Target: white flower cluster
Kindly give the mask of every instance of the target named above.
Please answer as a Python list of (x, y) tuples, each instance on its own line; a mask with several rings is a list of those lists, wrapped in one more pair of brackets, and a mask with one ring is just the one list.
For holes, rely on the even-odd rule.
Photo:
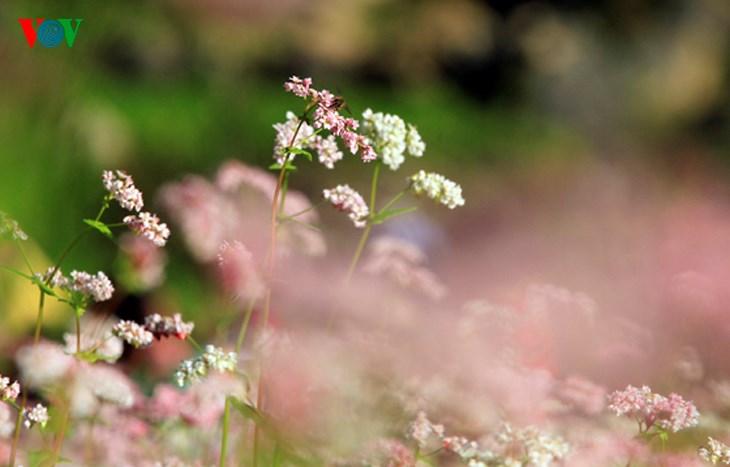
[(412, 125), (407, 125), (399, 116), (380, 112), (374, 113), (370, 108), (363, 112), (362, 132), (366, 137), (368, 142), (382, 158), (383, 162), (392, 170), (396, 171), (405, 160), (404, 153), (406, 152), (415, 157), (421, 157), (425, 150), (425, 144), (422, 140), (416, 128)]
[(9, 236), (12, 240), (23, 241), (27, 240), (28, 238), (27, 234), (20, 228), (18, 222), (11, 218), (4, 212), (0, 210), (0, 236)]
[(140, 211), (144, 205), (143, 198), (141, 191), (135, 187), (132, 177), (123, 170), (105, 170), (102, 175), (102, 179), (104, 187), (115, 198), (122, 208), (131, 211)]
[(453, 209), (458, 206), (463, 206), (465, 202), (462, 196), (462, 190), (460, 185), (450, 180), (439, 174), (426, 172), (422, 170), (409, 178), (411, 190), (417, 195), (425, 194), (433, 200), (445, 205), (451, 209)]
[(155, 336), (143, 326), (133, 321), (126, 320), (122, 320), (115, 324), (112, 331), (113, 335), (118, 337), (136, 348), (145, 347), (151, 345)]
[(180, 387), (201, 380), (211, 368), (221, 372), (226, 371), (234, 371), (237, 364), (237, 354), (234, 352), (226, 352), (222, 349), (208, 344), (204, 354), (192, 359), (183, 361), (174, 376), (175, 381)]
[(440, 438), (442, 438), (444, 433), (444, 429), (443, 425), (431, 423), (428, 419), (426, 413), (423, 411), (419, 411), (416, 416), (416, 420), (410, 424), (407, 436), (415, 441), (420, 448), (424, 447), (427, 443), (429, 437), (434, 434)]
[(570, 447), (562, 437), (542, 431), (533, 426), (522, 429), (515, 429), (507, 423), (503, 423), (500, 428), (496, 436), (497, 441), (504, 446), (521, 446), (529, 465), (533, 465), (537, 467), (548, 466), (554, 461), (564, 458), (570, 451)]
[(327, 189), (323, 190), (323, 195), (325, 199), (331, 202), (334, 207), (343, 212), (349, 212), (348, 216), (353, 222), (355, 226), (361, 228), (366, 225), (366, 220), (369, 215), (369, 209), (367, 205), (360, 194), (346, 184), (344, 185), (339, 185), (332, 189)]
[(429, 436), (433, 434), (439, 439), (444, 449), (458, 455), (469, 467), (516, 466), (528, 465), (538, 467), (547, 467), (552, 463), (565, 457), (570, 452), (570, 447), (561, 437), (544, 432), (534, 427), (529, 427), (522, 429), (515, 429), (507, 423), (502, 423), (497, 432), (491, 436), (492, 440), (488, 443), (493, 446), (492, 450), (481, 448), (477, 442), (460, 436), (444, 436), (444, 428), (440, 425), (435, 425), (428, 420), (423, 412), (419, 412), (415, 420), (409, 427), (408, 436), (416, 441), (419, 447), (424, 447)]
[(704, 446), (700, 447), (698, 453), (700, 458), (715, 465), (719, 463), (727, 465), (730, 465), (730, 448), (725, 444), (710, 437), (708, 437), (708, 447)]
[[(101, 302), (110, 299), (114, 292), (114, 287), (110, 280), (104, 273), (100, 271), (93, 275), (86, 272), (73, 270), (70, 278), (63, 275), (60, 269), (54, 271), (55, 268), (50, 267), (44, 275), (37, 273), (33, 277), (43, 282), (47, 282), (50, 286), (60, 288), (69, 292), (76, 292), (88, 297), (92, 297), (97, 302)], [(49, 280), (52, 273), (53, 277)]]
[(170, 231), (166, 224), (161, 222), (157, 216), (148, 212), (142, 212), (135, 216), (126, 216), (122, 221), (127, 224), (134, 233), (142, 236), (152, 241), (156, 246), (161, 247), (165, 246), (170, 235)]
[(38, 424), (42, 427), (45, 427), (46, 423), (48, 422), (49, 418), (48, 412), (46, 407), (39, 403), (35, 407), (30, 410), (25, 410), (23, 414), (23, 425), (28, 429), (32, 428), (34, 425)]
[[(329, 169), (333, 169), (335, 163), (343, 158), (343, 154), (336, 143), (334, 135), (330, 135), (326, 138), (314, 133), (314, 128), (305, 122), (301, 122), (301, 127), (299, 118), (293, 112), (286, 112), (287, 121), (283, 123), (278, 123), (273, 126), (276, 131), (274, 150), (274, 157), (278, 164), (282, 165), (285, 161), (285, 156), (284, 152), (290, 145), (295, 148), (302, 149), (313, 149), (318, 153), (319, 162)], [(292, 145), (292, 139), (298, 127), (300, 128)], [(294, 160), (295, 154), (290, 154), (290, 160)]]

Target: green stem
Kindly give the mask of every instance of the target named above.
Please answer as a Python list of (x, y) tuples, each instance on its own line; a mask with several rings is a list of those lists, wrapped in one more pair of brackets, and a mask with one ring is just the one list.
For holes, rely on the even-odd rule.
[(22, 241), (18, 240), (16, 242), (21, 253), (21, 255), (31, 275), (33, 275), (34, 274), (34, 270), (31, 265), (28, 257), (23, 246)]
[(294, 221), (295, 219), (294, 218), (299, 216), (300, 215), (310, 211), (322, 205), (328, 201), (326, 200), (322, 200), (322, 201), (296, 213), (289, 215), (279, 215), (279, 219), (284, 220), (290, 220)]
[(244, 340), (247, 329), (254, 307), (256, 300), (255, 295), (250, 301), (249, 305), (240, 329), (237, 341), (235, 350), (237, 354), (240, 353), (241, 348)]
[(230, 403), (228, 397), (226, 397), (225, 402), (225, 406), (223, 420), (223, 429), (221, 444), (220, 467), (224, 467), (225, 465), (227, 449), (229, 429), (230, 409)]
[(358, 263), (372, 228), (372, 224), (368, 224), (365, 228), (359, 242), (356, 250), (352, 259), (346, 276), (345, 283), (349, 282)]
[(75, 317), (76, 331), (76, 351), (77, 355), (81, 353), (81, 332), (80, 317), (78, 313), (74, 313)]
[(379, 210), (378, 214), (384, 212), (389, 208), (396, 202), (404, 195), (407, 193), (407, 189), (399, 193), (385, 205)]
[(197, 350), (202, 353), (204, 353), (204, 351), (202, 347), (198, 344), (192, 336), (188, 335), (186, 340), (189, 341), (192, 346)]
[(380, 159), (375, 162), (375, 166), (371, 186), (370, 201), (369, 210), (368, 223), (364, 230), (352, 259), (346, 276), (345, 283), (349, 282), (357, 266), (373, 225), (370, 221), (375, 215), (375, 205), (378, 181), (380, 170), (382, 163)]
[(282, 216), (284, 211), (285, 203), (288, 187), (289, 171), (285, 171), (284, 178), (282, 182), (281, 193), (279, 207), (277, 216)]

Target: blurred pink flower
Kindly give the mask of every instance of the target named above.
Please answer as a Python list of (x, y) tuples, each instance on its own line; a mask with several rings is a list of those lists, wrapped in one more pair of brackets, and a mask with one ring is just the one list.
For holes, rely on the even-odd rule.
[(604, 388), (580, 376), (571, 376), (557, 384), (556, 393), (558, 399), (572, 407), (575, 410), (588, 415), (597, 415), (606, 407), (606, 392)]

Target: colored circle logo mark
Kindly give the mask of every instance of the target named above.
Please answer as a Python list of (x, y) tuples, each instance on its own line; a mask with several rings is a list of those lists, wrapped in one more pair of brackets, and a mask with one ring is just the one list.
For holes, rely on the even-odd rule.
[(44, 46), (48, 48), (55, 48), (60, 44), (64, 36), (64, 31), (60, 23), (55, 20), (47, 20), (39, 25), (37, 32), (37, 40)]

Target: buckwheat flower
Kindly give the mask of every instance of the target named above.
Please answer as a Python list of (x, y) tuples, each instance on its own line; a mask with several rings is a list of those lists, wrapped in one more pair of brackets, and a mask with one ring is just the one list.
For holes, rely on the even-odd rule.
[(408, 124), (408, 131), (406, 135), (406, 144), (407, 152), (412, 156), (416, 157), (420, 157), (425, 153), (426, 146), (421, 137), (417, 129), (414, 125)]
[(411, 422), (407, 435), (407, 436), (415, 441), (417, 445), (421, 448), (425, 446), (431, 434), (434, 434), (440, 438), (444, 436), (444, 429), (443, 425), (436, 425), (429, 421), (424, 411), (418, 411), (415, 421)]
[(332, 134), (325, 138), (317, 134), (312, 140), (311, 146), (318, 154), (319, 162), (329, 169), (333, 169), (335, 163), (343, 158), (343, 154), (340, 150)]
[(44, 428), (47, 422), (48, 422), (49, 418), (48, 412), (46, 407), (39, 403), (33, 408), (29, 410), (25, 409), (23, 416), (23, 424), (28, 430), (37, 424)]
[[(50, 266), (45, 274), (35, 273), (34, 277), (40, 281), (46, 283), (52, 287), (68, 288), (70, 282), (68, 278), (62, 274), (60, 268), (53, 272), (56, 267)], [(53, 273), (53, 277), (49, 280), (52, 273)]]
[(170, 235), (170, 231), (165, 223), (161, 223), (157, 216), (148, 212), (142, 212), (135, 216), (126, 216), (122, 221), (128, 225), (133, 232), (146, 238), (152, 241), (156, 246), (161, 247), (165, 246)]
[(103, 272), (99, 271), (96, 275), (92, 275), (86, 272), (72, 271), (69, 286), (71, 290), (93, 298), (97, 302), (105, 301), (111, 298), (114, 292), (114, 288), (110, 280)]
[(175, 381), (180, 387), (200, 380), (205, 377), (210, 369), (214, 369), (220, 371), (234, 371), (237, 363), (237, 354), (233, 352), (226, 353), (220, 348), (207, 344), (205, 353), (192, 359), (183, 361), (174, 376)]
[(234, 371), (237, 363), (237, 354), (234, 352), (230, 352), (226, 353), (223, 349), (211, 345), (207, 345), (206, 350), (202, 357), (205, 362), (207, 367), (221, 371)]
[(475, 457), (480, 451), (479, 444), (464, 437), (452, 436), (447, 437), (443, 437), (443, 448), (456, 454), (464, 460)]
[(433, 200), (445, 205), (451, 209), (465, 204), (462, 194), (462, 190), (459, 185), (439, 174), (433, 173), (427, 173), (422, 170), (409, 178), (410, 187), (416, 195), (424, 194)]
[(708, 446), (703, 446), (699, 448), (698, 453), (700, 458), (715, 465), (720, 464), (730, 465), (730, 448), (725, 444), (710, 437), (708, 437)]
[(666, 430), (670, 429), (674, 432), (678, 432), (682, 429), (692, 427), (698, 424), (699, 413), (693, 402), (684, 400), (679, 394), (673, 393), (656, 405), (655, 411), (657, 412), (654, 424)]
[(0, 210), (0, 236), (6, 236), (13, 240), (24, 241), (28, 239), (27, 235), (19, 226), (18, 222), (10, 217), (4, 212)]
[(168, 337), (173, 336), (181, 340), (187, 339), (188, 335), (193, 332), (194, 326), (194, 322), (183, 322), (180, 313), (173, 314), (173, 317), (164, 317), (156, 313), (145, 317), (145, 326), (146, 330), (152, 333), (155, 338), (159, 340), (162, 337)]
[(366, 162), (376, 159), (377, 155), (364, 136), (356, 132), (360, 124), (355, 119), (344, 117), (338, 113), (343, 103), (342, 98), (333, 94), (327, 90), (318, 91), (311, 88), (312, 80), (308, 78), (301, 79), (293, 75), (284, 86), (285, 90), (305, 99), (311, 100), (316, 106), (312, 114), (313, 125), (314, 129), (323, 128), (329, 131), (334, 135), (341, 138), (352, 154), (360, 153), (361, 159)]
[(191, 384), (202, 379), (207, 373), (207, 368), (204, 361), (198, 358), (182, 361), (179, 368), (175, 373), (173, 377), (178, 386), (182, 387), (187, 384)]
[(113, 326), (113, 334), (136, 348), (149, 346), (153, 342), (154, 335), (144, 327), (135, 322), (126, 320), (122, 320)]
[[(292, 112), (287, 112), (286, 116), (288, 120), (284, 123), (278, 123), (272, 126), (276, 131), (274, 147), (274, 158), (278, 164), (283, 165), (287, 157), (284, 151), (289, 147), (301, 149), (305, 149), (309, 147), (309, 140), (315, 130), (310, 125), (305, 122), (300, 122), (299, 118)], [(291, 161), (295, 158), (296, 154), (289, 154), (287, 158)], [(294, 135), (296, 131), (296, 139), (292, 140)]]
[(637, 420), (643, 426), (643, 430), (647, 430), (653, 426), (663, 430), (670, 429), (674, 432), (697, 425), (699, 414), (694, 404), (690, 401), (686, 401), (680, 396), (673, 393), (668, 398), (651, 392), (649, 386), (644, 386), (640, 389), (629, 385), (626, 389), (614, 392), (608, 396), (610, 404), (607, 408), (618, 416), (626, 415)]
[(14, 401), (18, 396), (20, 392), (20, 388), (19, 383), (15, 381), (11, 383), (9, 378), (0, 376), (0, 401)]
[(300, 97), (304, 98), (311, 97), (310, 91), (310, 87), (312, 83), (312, 79), (308, 77), (308, 78), (301, 79), (296, 76), (292, 76), (289, 81), (284, 84), (285, 91), (291, 92)]
[(416, 128), (412, 125), (407, 125), (399, 116), (380, 112), (374, 113), (371, 109), (367, 109), (363, 114), (362, 134), (366, 137), (367, 142), (371, 145), (380, 156), (385, 164), (392, 170), (397, 170), (405, 160), (404, 155), (406, 151), (414, 157), (421, 157), (425, 150), (425, 146)]
[(113, 195), (122, 208), (131, 211), (140, 211), (144, 205), (142, 193), (135, 186), (132, 177), (123, 170), (105, 170), (102, 175), (102, 179), (104, 187), (107, 191)]
[(349, 212), (348, 216), (353, 222), (355, 226), (361, 228), (365, 226), (367, 218), (369, 215), (369, 208), (359, 193), (351, 188), (347, 185), (339, 185), (332, 189), (327, 189), (323, 190), (323, 195), (325, 199), (331, 202), (334, 207), (343, 212)]

